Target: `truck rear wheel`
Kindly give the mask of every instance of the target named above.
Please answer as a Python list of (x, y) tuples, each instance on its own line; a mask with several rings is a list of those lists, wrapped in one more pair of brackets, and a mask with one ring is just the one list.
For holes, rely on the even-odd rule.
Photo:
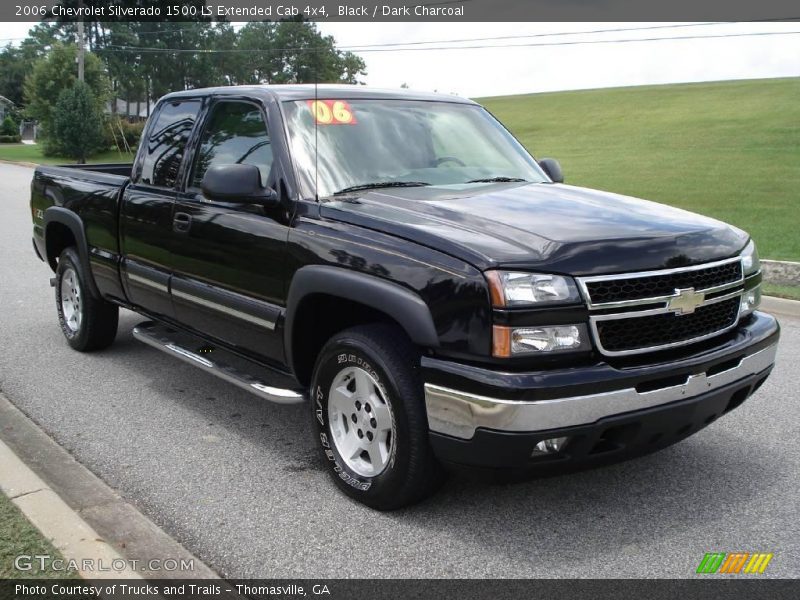
[(443, 471), (433, 455), (428, 439), (428, 427), (416, 352), (402, 331), (386, 324), (353, 327), (332, 337), (322, 349), (315, 366), (311, 389), (315, 439), (325, 463), (336, 484), (349, 496), (368, 506), (380, 510), (392, 510), (417, 502), (435, 491), (443, 478)]
[(106, 348), (114, 341), (118, 325), (118, 306), (92, 296), (86, 283), (87, 274), (81, 268), (78, 253), (72, 246), (61, 252), (56, 271), (55, 295), (60, 327), (69, 345), (78, 351), (90, 351)]

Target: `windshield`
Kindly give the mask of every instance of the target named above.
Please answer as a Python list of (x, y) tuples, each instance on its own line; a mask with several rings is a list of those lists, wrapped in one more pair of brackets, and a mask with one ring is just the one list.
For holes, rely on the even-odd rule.
[[(442, 102), (394, 100), (320, 100), (314, 101), (291, 101), (284, 104), (292, 152), (306, 196), (325, 198), (352, 188), (409, 185), (485, 185), (486, 180), (543, 182), (548, 180), (532, 157), (487, 111), (476, 105)], [(320, 153), (315, 158), (315, 142)]]

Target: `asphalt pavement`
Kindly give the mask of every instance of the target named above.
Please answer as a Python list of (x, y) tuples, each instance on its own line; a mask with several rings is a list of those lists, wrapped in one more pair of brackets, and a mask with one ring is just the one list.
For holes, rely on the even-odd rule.
[(0, 384), (6, 396), (87, 467), (224, 577), (692, 577), (705, 552), (761, 551), (775, 554), (763, 578), (800, 576), (800, 406), (797, 382), (800, 351), (800, 320), (782, 316), (783, 336), (774, 373), (758, 393), (738, 409), (686, 441), (651, 456), (592, 471), (510, 485), (495, 485), (462, 477), (452, 477), (436, 497), (411, 509), (382, 514), (358, 505), (338, 493), (319, 463), (310, 437), (308, 406), (274, 406), (133, 340), (130, 329), (142, 318), (123, 311), (116, 343), (107, 351), (84, 355), (69, 349), (58, 328), (49, 268), (32, 253), (29, 202), (30, 168), (0, 164)]

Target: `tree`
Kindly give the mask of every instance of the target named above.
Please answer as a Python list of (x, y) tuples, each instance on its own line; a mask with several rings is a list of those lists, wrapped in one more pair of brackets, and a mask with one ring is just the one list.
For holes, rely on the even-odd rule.
[(366, 65), (363, 59), (359, 56), (349, 51), (339, 53), (338, 62), (341, 73), (338, 80), (342, 83), (351, 84), (364, 84), (359, 80), (359, 76), (366, 75)]
[[(60, 148), (51, 134), (53, 127), (53, 99), (59, 98), (62, 91), (72, 88), (77, 83), (77, 67), (76, 62), (77, 50), (75, 46), (55, 43), (47, 55), (35, 63), (32, 72), (26, 79), (24, 87), (25, 98), (27, 102), (26, 111), (27, 115), (39, 121), (45, 144), (44, 149), (46, 154), (57, 154)], [(104, 71), (103, 64), (99, 58), (92, 53), (85, 53), (85, 82), (91, 90), (96, 112), (101, 114), (109, 97), (109, 83)]]
[(26, 76), (30, 74), (36, 61), (47, 53), (57, 41), (67, 39), (68, 35), (65, 33), (62, 25), (44, 22), (38, 24), (29, 31), (28, 36), (18, 47), (8, 43), (0, 52), (0, 94), (11, 100), (18, 106), (22, 106), (24, 102), (24, 83)]
[[(128, 46), (138, 44), (138, 39), (132, 25), (124, 22), (115, 22), (109, 23), (91, 22), (89, 40), (94, 53), (105, 63), (110, 80), (113, 97), (127, 100), (128, 104), (127, 108), (130, 109), (130, 103), (136, 103), (146, 98), (146, 79), (142, 75), (142, 66), (140, 60), (126, 52), (116, 52), (107, 48), (109, 46)], [(116, 101), (112, 105), (112, 112), (116, 111)]]
[[(249, 22), (238, 30), (229, 22), (192, 21), (90, 22), (86, 29), (89, 51), (86, 56), (86, 80), (101, 105), (113, 97), (135, 103), (141, 100), (153, 100), (171, 91), (211, 86), (271, 83), (357, 83), (365, 73), (365, 63), (358, 55), (338, 50), (334, 38), (320, 33), (316, 25), (299, 19), (277, 22)], [(76, 23), (45, 23), (37, 24), (18, 47), (10, 46), (0, 52), (0, 93), (18, 104), (27, 102), (27, 115), (40, 121), (45, 142), (51, 118), (52, 103), (61, 90), (71, 86), (76, 77)], [(63, 0), (64, 5), (77, 5), (77, 0)], [(203, 5), (202, 0), (184, 0), (189, 3)], [(157, 0), (136, 0), (143, 3)]]
[(66, 156), (77, 159), (79, 163), (84, 164), (87, 157), (96, 151), (102, 143), (103, 137), (103, 117), (98, 108), (97, 100), (91, 87), (85, 82), (76, 81), (72, 86), (61, 91), (53, 111), (53, 125), (52, 136), (57, 145)]
[(318, 31), (316, 24), (297, 20), (289, 20), (279, 22), (249, 22), (239, 31), (237, 48), (240, 52), (230, 61), (228, 73), (233, 72), (232, 83), (256, 84), (307, 83), (357, 83), (358, 77), (365, 74), (365, 62), (352, 52), (342, 52), (336, 49), (334, 37), (324, 36)]
[(237, 47), (238, 53), (233, 54), (234, 63), (230, 64), (234, 84), (255, 84), (272, 83), (279, 69), (280, 58), (274, 52), (275, 24), (270, 22), (249, 22), (238, 32)]
[(274, 55), (278, 57), (280, 70), (276, 76), (274, 83), (356, 83), (358, 75), (365, 73), (365, 63), (361, 58), (350, 52), (339, 52), (335, 46), (335, 39), (331, 36), (323, 36), (318, 30), (316, 24), (307, 22), (287, 20), (277, 24), (275, 30)]
[(18, 125), (12, 118), (13, 117), (7, 115), (0, 126), (0, 135), (11, 136), (18, 135), (19, 132)]
[(24, 59), (20, 50), (8, 44), (0, 53), (0, 94), (18, 105), (22, 103), (23, 99), (22, 89), (24, 80), (30, 68), (29, 62)]

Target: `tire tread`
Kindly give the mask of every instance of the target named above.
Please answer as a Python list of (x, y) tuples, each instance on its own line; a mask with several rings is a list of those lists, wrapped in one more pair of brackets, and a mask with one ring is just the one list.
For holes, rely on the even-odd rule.
[(83, 271), (77, 250), (73, 247), (68, 247), (60, 254), (56, 274), (56, 300), (60, 324), (64, 332), (60, 306), (60, 282), (63, 271), (69, 266), (75, 271), (80, 282), (82, 294), (83, 310), (81, 330), (77, 335), (70, 337), (65, 334), (66, 339), (73, 349), (83, 352), (87, 352), (105, 349), (113, 343), (117, 332), (119, 310), (118, 306), (103, 299), (92, 296), (87, 281), (88, 274)]
[(361, 346), (369, 348), (385, 366), (391, 368), (389, 375), (393, 380), (393, 384), (399, 391), (403, 401), (400, 406), (393, 406), (393, 410), (404, 409), (408, 425), (410, 442), (407, 473), (401, 485), (385, 496), (375, 497), (362, 496), (348, 486), (337, 481), (341, 489), (365, 504), (379, 510), (393, 510), (419, 502), (436, 491), (444, 478), (444, 471), (434, 455), (428, 440), (428, 425), (423, 393), (423, 384), (420, 376), (418, 352), (402, 330), (389, 324), (379, 323), (352, 327), (337, 334), (330, 339), (320, 353), (315, 368), (315, 378), (321, 362), (330, 354), (332, 349), (350, 339)]

